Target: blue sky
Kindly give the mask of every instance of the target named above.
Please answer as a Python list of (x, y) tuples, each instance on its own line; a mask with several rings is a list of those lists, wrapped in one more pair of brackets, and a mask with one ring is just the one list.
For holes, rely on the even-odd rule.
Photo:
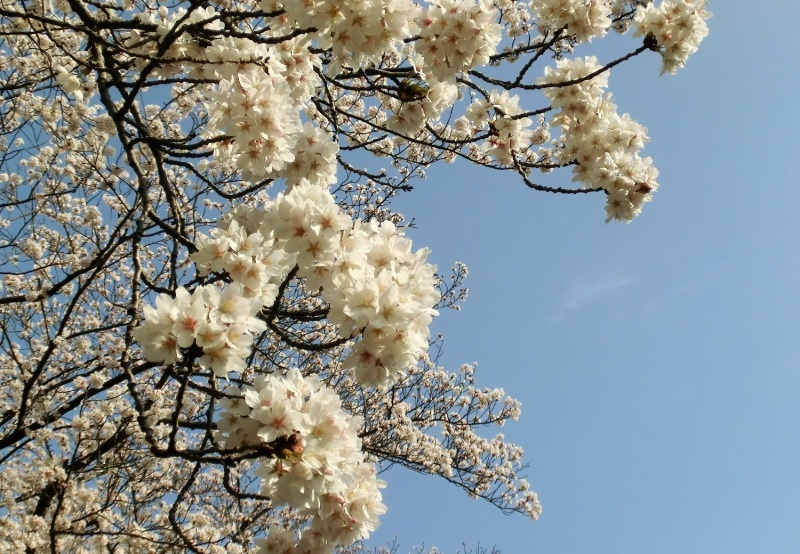
[(800, 552), (800, 406), (800, 295), (798, 163), (800, 159), (797, 36), (800, 1), (716, 0), (709, 3), (711, 33), (680, 74), (660, 76), (656, 54), (641, 56), (611, 72), (610, 88), (619, 107), (647, 127), (652, 141), (645, 150), (659, 166), (661, 189), (632, 224), (604, 224), (603, 198), (556, 196), (528, 191), (520, 181), (460, 163), (430, 169), (427, 179), (395, 203), (419, 228), (411, 232), (416, 247), (428, 246), (441, 269), (460, 259), (468, 265), (470, 296), (461, 313), (445, 314), (435, 325), (446, 336), (444, 365), (478, 361), (478, 384), (501, 387), (523, 402), (522, 418), (502, 431), (527, 451), (528, 476), (545, 509), (538, 522), (502, 513), (433, 478), (390, 469), (384, 496), (389, 511), (368, 545), (382, 545), (397, 536), (403, 553), (423, 544), (454, 553), (461, 543), (495, 545), (505, 554), (520, 553)]

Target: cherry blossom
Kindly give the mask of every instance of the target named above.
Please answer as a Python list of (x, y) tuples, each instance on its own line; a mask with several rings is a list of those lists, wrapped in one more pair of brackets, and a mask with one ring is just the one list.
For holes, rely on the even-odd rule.
[[(433, 0), (224, 0), (170, 3), (3, 0), (0, 16), (2, 95), (0, 218), (0, 457), (0, 543), (15, 552), (92, 552), (315, 553), (360, 547), (385, 514), (378, 471), (392, 463), (448, 481), (501, 509), (536, 519), (543, 510), (527, 479), (522, 450), (504, 435), (487, 430), (520, 418), (520, 405), (502, 390), (478, 386), (475, 367), (441, 368), (435, 318), (444, 309), (459, 309), (466, 296), (467, 267), (457, 262), (445, 276), (407, 233), (414, 220), (396, 211), (393, 199), (419, 185), (432, 163), (457, 161), (511, 174), (532, 190), (572, 194), (603, 191), (606, 221), (631, 221), (654, 196), (658, 171), (644, 152), (648, 131), (613, 103), (612, 68), (634, 57), (660, 54), (662, 73), (680, 70), (708, 32), (705, 2), (684, 0)], [(613, 60), (572, 53), (579, 43), (587, 50), (610, 32), (629, 34), (633, 37), (628, 53)], [(544, 173), (561, 180), (556, 187), (535, 182)]]

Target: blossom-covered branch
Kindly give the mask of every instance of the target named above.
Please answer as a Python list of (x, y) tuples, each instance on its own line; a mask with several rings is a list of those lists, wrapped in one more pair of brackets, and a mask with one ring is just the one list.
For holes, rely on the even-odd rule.
[[(135, 0), (0, 0), (0, 468), (0, 542), (18, 552), (329, 552), (367, 538), (384, 512), (377, 473), (393, 464), (438, 476), (506, 511), (537, 518), (542, 509), (525, 478), (522, 451), (491, 429), (519, 416), (519, 405), (502, 391), (477, 387), (472, 365), (451, 372), (438, 366), (439, 339), (429, 331), (439, 309), (461, 305), (467, 268), (459, 263), (445, 279), (405, 234), (409, 223), (390, 203), (396, 195), (410, 191), (432, 163), (462, 160), (489, 171), (507, 171), (531, 189), (567, 193), (604, 191), (606, 221), (631, 221), (652, 198), (658, 172), (644, 152), (647, 130), (611, 102), (609, 73), (633, 57), (659, 53), (662, 72), (676, 73), (707, 34), (705, 2), (695, 0), (450, 0), (198, 0), (158, 3)], [(572, 56), (575, 46), (601, 39), (611, 31), (633, 35), (629, 54), (612, 60)], [(535, 175), (570, 173), (572, 183), (539, 184)]]

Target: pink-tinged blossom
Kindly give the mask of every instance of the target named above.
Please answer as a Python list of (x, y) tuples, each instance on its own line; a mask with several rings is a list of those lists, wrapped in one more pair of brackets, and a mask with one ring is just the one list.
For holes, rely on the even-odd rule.
[(179, 315), (179, 310), (174, 300), (166, 294), (159, 294), (156, 300), (156, 307), (147, 306), (143, 307), (144, 323), (134, 330), (133, 336), (141, 346), (146, 359), (167, 364), (175, 362), (180, 356), (178, 339), (174, 334), (174, 327)]
[(193, 295), (183, 288), (177, 288), (174, 305), (177, 311), (173, 328), (173, 334), (177, 338), (178, 346), (182, 348), (187, 348), (193, 343), (202, 325), (207, 321), (208, 309), (200, 295)]

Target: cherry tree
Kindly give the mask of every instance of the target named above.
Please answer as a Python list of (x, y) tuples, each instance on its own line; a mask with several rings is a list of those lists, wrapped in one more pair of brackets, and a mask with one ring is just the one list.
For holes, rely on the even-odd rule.
[[(569, 195), (596, 192), (607, 221), (631, 221), (658, 188), (656, 167), (641, 153), (648, 140), (646, 128), (618, 109), (607, 90), (611, 69), (635, 56), (648, 55), (667, 73), (679, 71), (707, 33), (705, 2), (693, 0), (360, 0), (0, 0), (0, 183), (0, 287), (0, 543), (7, 552), (100, 552), (317, 553), (359, 548), (384, 513), (379, 472), (393, 464), (437, 476), (502, 510), (537, 518), (542, 508), (525, 478), (523, 452), (491, 429), (519, 416), (519, 404), (502, 391), (479, 387), (469, 364), (450, 371), (437, 364), (441, 340), (429, 330), (439, 310), (457, 308), (465, 296), (466, 266), (439, 273), (404, 233), (408, 220), (392, 209), (391, 198), (408, 191), (431, 164), (458, 161), (513, 173), (531, 190)], [(611, 61), (573, 53), (612, 32), (630, 35), (630, 53)], [(537, 176), (554, 172), (564, 181), (556, 187), (539, 184)]]

